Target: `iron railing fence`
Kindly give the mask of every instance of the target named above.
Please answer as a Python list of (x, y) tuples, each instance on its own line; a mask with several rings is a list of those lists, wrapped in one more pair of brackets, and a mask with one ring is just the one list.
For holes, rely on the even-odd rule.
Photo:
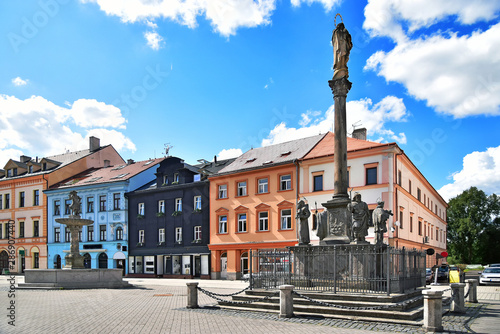
[(330, 246), (298, 246), (281, 249), (261, 249), (250, 253), (250, 283), (252, 288), (274, 289), (283, 284), (293, 284), (297, 290), (355, 293), (402, 293), (425, 285), (425, 253), (415, 250), (398, 249), (386, 246), (380, 247), (373, 245), (334, 245)]

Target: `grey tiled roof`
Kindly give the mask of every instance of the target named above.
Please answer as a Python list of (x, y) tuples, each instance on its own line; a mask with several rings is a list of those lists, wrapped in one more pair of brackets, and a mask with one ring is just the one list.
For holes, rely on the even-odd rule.
[(218, 174), (223, 174), (236, 172), (245, 170), (269, 167), (270, 166), (293, 162), (294, 160), (303, 158), (326, 134), (322, 134), (278, 144), (252, 149), (246, 152), (229, 165), (221, 170), (220, 170)]

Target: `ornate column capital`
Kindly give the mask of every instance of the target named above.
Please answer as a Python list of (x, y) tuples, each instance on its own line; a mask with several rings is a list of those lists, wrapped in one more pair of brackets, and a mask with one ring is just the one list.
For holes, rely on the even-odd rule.
[(347, 78), (344, 77), (340, 79), (330, 80), (329, 81), (329, 85), (331, 89), (334, 96), (335, 97), (342, 97), (340, 96), (346, 97), (348, 93), (351, 88), (352, 84)]

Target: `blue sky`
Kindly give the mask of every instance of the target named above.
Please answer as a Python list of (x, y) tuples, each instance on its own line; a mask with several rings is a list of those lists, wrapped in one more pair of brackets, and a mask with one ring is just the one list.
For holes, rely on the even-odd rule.
[(0, 165), (20, 155), (45, 156), (87, 147), (90, 135), (101, 138), (101, 144), (113, 144), (124, 158), (140, 160), (162, 156), (166, 143), (174, 147), (169, 152), (193, 164), (198, 159), (224, 158), (257, 147), (325, 132), (333, 127), (333, 100), (328, 81), (332, 77), (333, 55), (331, 40), (335, 14), (340, 13), (354, 43), (348, 66), (352, 88), (347, 97), (348, 130), (354, 125), (367, 127), (369, 140), (397, 143), (446, 200), (473, 185), (490, 193), (500, 193), (500, 22), (500, 2), (485, 0), (404, 1), (400, 0), (259, 0), (164, 1), (130, 0), (41, 0), (37, 1), (4, 1), (0, 5)]

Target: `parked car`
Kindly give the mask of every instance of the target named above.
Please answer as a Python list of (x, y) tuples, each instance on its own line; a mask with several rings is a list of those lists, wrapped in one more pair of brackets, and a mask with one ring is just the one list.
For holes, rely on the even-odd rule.
[(447, 265), (442, 265), (438, 267), (437, 281), (439, 282), (443, 282), (448, 283), (449, 281), (449, 266)]
[(487, 267), (489, 268), (485, 268), (483, 272), (480, 272), (479, 283), (480, 285), (487, 284), (491, 284), (500, 283), (500, 267)]
[(494, 264), (490, 264), (489, 267), (500, 267), (500, 263), (496, 263)]
[(434, 279), (434, 273), (431, 268), (426, 268), (426, 283), (428, 284), (432, 283), (432, 282)]

